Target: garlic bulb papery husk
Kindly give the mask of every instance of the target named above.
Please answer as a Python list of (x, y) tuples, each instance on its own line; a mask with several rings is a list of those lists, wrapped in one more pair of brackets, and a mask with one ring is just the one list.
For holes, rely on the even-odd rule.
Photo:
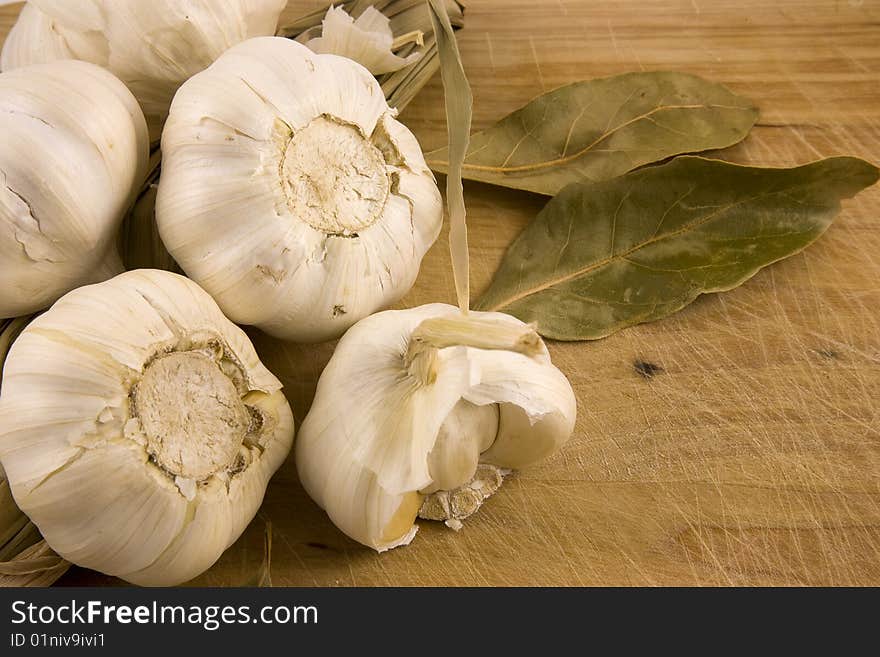
[(71, 564), (59, 556), (52, 550), (41, 536), (35, 525), (19, 510), (14, 501), (4, 470), (0, 466), (0, 587), (29, 587), (50, 585), (68, 570)]
[(305, 32), (297, 40), (303, 43), (313, 51), (320, 54), (335, 54), (355, 60), (375, 75), (397, 71), (417, 61), (423, 54), (419, 52), (415, 52), (403, 58), (393, 53), (394, 39), (389, 19), (371, 5), (355, 20), (343, 8), (331, 6), (322, 22), (320, 36), (312, 37), (311, 32)]
[(18, 506), (34, 522), (51, 548), (68, 561), (143, 585), (172, 585), (191, 579), (210, 567), (241, 533), (259, 509), (269, 479), (289, 453), (293, 438), (293, 417), (278, 380), (262, 365), (247, 336), (224, 316), (209, 295), (183, 276), (157, 270), (137, 270), (69, 293), (25, 329), (12, 346), (6, 361), (0, 395), (0, 457)]
[(438, 237), (442, 222), (442, 199), (415, 137), (393, 116), (373, 75), (354, 61), (333, 55), (317, 55), (299, 43), (280, 37), (264, 37), (240, 43), (182, 86), (174, 101), (162, 139), (163, 161), (156, 208), (159, 231), (167, 250), (184, 271), (214, 297), (226, 315), (238, 323), (257, 326), (274, 336), (306, 343), (335, 338), (360, 319), (399, 300), (414, 284), (423, 255)]
[(77, 61), (59, 61), (0, 74), (0, 272), (0, 317), (13, 317), (43, 309), (76, 286), (105, 280), (122, 271), (115, 241), (123, 217), (148, 169), (149, 143), (144, 116), (131, 92), (109, 72), (95, 65)]
[(345, 534), (378, 552), (409, 543), (415, 534), (417, 516), (445, 520), (454, 528), (497, 488), (503, 473), (532, 465), (556, 451), (571, 436), (577, 406), (569, 381), (551, 363), (547, 349), (533, 329), (508, 314), (472, 312), (465, 316), (450, 305), (434, 304), (401, 311), (386, 311), (362, 320), (344, 335), (319, 381), (313, 405), (301, 427), (296, 445), (296, 464), (304, 488)]
[[(51, 550), (36, 527), (18, 507), (15, 503), (5, 471), (0, 465), (0, 587), (29, 587), (50, 585), (66, 572), (70, 564)], [(23, 317), (12, 320), (0, 321), (0, 369), (5, 361), (9, 348), (15, 339), (30, 321), (32, 317)], [(2, 379), (0, 379), (0, 390), (2, 390)]]
[(29, 0), (7, 38), (0, 56), (0, 71), (62, 59), (80, 59), (106, 67), (126, 83), (140, 102), (146, 116), (153, 141), (159, 139), (162, 125), (175, 91), (188, 78), (206, 67), (231, 46), (252, 37), (275, 34), (279, 16), (287, 4), (286, 0), (95, 0)]
[[(435, 74), (439, 69), (438, 50), (428, 7), (424, 0), (382, 0), (371, 4), (389, 19), (391, 32), (399, 37), (391, 45), (396, 56), (406, 58), (418, 51), (421, 57), (397, 71), (380, 75), (378, 79), (391, 107), (403, 110)], [(352, 16), (358, 16), (365, 3), (361, 0), (342, 0), (331, 3), (292, 20), (281, 20), (278, 31), (279, 35), (306, 41), (321, 34), (323, 21), (329, 8), (335, 6), (343, 8)], [(445, 0), (444, 4), (448, 16), (454, 28), (462, 28), (464, 24), (464, 4), (455, 0)], [(413, 34), (421, 35), (421, 39), (409, 40)], [(402, 40), (406, 45), (399, 45)]]

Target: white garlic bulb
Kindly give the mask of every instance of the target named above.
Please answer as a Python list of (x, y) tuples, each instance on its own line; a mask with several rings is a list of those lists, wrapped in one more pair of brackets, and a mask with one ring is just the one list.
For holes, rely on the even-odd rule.
[(6, 361), (0, 398), (0, 456), (17, 504), (38, 527), (48, 544), (66, 560), (143, 585), (170, 585), (191, 579), (211, 566), (238, 537), (259, 509), (268, 480), (287, 456), (293, 440), (293, 417), (278, 380), (262, 365), (246, 334), (226, 319), (209, 295), (188, 279), (162, 270), (136, 270), (65, 295), (48, 311), (33, 321), (14, 343)]
[(3, 71), (28, 65), (63, 59), (80, 59), (106, 67), (126, 83), (138, 99), (146, 115), (152, 138), (157, 141), (174, 92), (189, 77), (205, 68), (230, 46), (252, 37), (275, 34), (280, 13), (287, 4), (286, 0), (97, 0), (30, 0), (25, 6), (4, 45), (0, 62)]
[(367, 7), (355, 21), (343, 8), (331, 6), (322, 22), (319, 36), (313, 36), (311, 29), (296, 39), (304, 43), (314, 52), (322, 54), (334, 54), (350, 58), (366, 67), (370, 72), (376, 75), (397, 71), (419, 60), (422, 56), (422, 52), (415, 52), (406, 57), (397, 56), (392, 51), (394, 40), (389, 18), (372, 6)]
[(497, 489), (506, 470), (526, 467), (554, 453), (569, 437), (575, 424), (576, 400), (566, 377), (551, 364), (547, 349), (532, 328), (505, 314), (473, 312), (464, 317), (454, 306), (434, 304), (402, 311), (386, 311), (362, 320), (345, 334), (319, 381), (315, 401), (301, 427), (296, 446), (297, 469), (305, 489), (346, 535), (379, 551), (409, 543), (416, 533), (415, 518), (440, 519), (455, 528)]
[(240, 43), (182, 86), (174, 101), (162, 139), (163, 163), (156, 208), (158, 226), (165, 246), (183, 270), (215, 298), (225, 314), (238, 323), (255, 325), (275, 336), (309, 343), (335, 338), (358, 320), (398, 300), (414, 284), (423, 255), (438, 236), (442, 221), (442, 204), (437, 186), (414, 136), (394, 118), (374, 77), (364, 68), (351, 60), (331, 55), (316, 55), (300, 44), (280, 37), (264, 37)]
[(123, 214), (147, 173), (149, 142), (144, 117), (133, 96), (120, 81), (99, 66), (77, 61), (61, 61), (0, 73), (0, 280), (0, 317), (12, 317), (43, 309), (76, 286), (107, 279), (123, 270), (115, 242)]

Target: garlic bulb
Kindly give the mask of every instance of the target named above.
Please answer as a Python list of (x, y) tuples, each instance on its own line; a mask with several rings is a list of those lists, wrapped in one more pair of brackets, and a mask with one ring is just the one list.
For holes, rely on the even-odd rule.
[(278, 381), (262, 364), (245, 334), (224, 317), (210, 296), (185, 277), (157, 270), (137, 270), (69, 293), (27, 327), (14, 344), (5, 364), (0, 402), (0, 456), (18, 506), (34, 521), (50, 546), (66, 560), (143, 585), (169, 585), (188, 580), (207, 569), (236, 540), (259, 509), (268, 480), (284, 460), (293, 442), (293, 418)]
[(497, 489), (506, 470), (526, 467), (553, 453), (572, 434), (577, 404), (566, 377), (552, 365), (545, 345), (530, 327), (505, 314), (472, 312), (465, 316), (452, 306), (435, 304), (402, 311), (387, 311), (364, 319), (345, 334), (320, 379), (314, 403), (300, 429), (296, 449), (297, 468), (304, 487), (338, 527), (350, 537), (381, 552), (410, 542), (416, 531), (416, 516), (444, 520), (455, 528)]
[(86, 62), (61, 61), (0, 74), (0, 281), (0, 317), (13, 317), (43, 309), (77, 286), (106, 279), (123, 270), (114, 242), (124, 213), (147, 170), (149, 143), (145, 121), (137, 102), (122, 83), (105, 70)]
[(394, 118), (374, 77), (354, 61), (331, 55), (316, 55), (298, 43), (277, 36), (249, 40), (229, 50), (210, 67), (184, 84), (175, 98), (162, 139), (163, 165), (155, 211), (162, 240), (180, 267), (214, 297), (226, 315), (238, 323), (254, 325), (277, 337), (307, 342), (336, 338), (358, 320), (398, 300), (414, 283), (422, 257), (439, 234), (442, 221), (441, 197), (415, 137)]
[(322, 22), (320, 36), (313, 37), (311, 29), (296, 39), (304, 43), (313, 51), (320, 54), (334, 54), (350, 58), (364, 66), (375, 75), (397, 71), (419, 60), (423, 53), (415, 52), (406, 57), (399, 57), (393, 53), (394, 39), (390, 24), (390, 19), (372, 6), (367, 7), (355, 21), (342, 7), (331, 6)]
[(106, 67), (126, 83), (140, 102), (146, 115), (152, 139), (158, 140), (163, 122), (176, 89), (189, 77), (205, 68), (223, 52), (233, 45), (254, 36), (274, 35), (281, 12), (287, 4), (286, 0), (97, 0), (30, 0), (25, 6), (4, 45), (0, 62), (3, 71), (32, 64), (64, 59), (80, 59)]

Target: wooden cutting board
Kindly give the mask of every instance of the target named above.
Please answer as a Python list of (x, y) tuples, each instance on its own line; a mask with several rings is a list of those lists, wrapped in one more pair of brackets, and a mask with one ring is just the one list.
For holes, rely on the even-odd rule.
[[(765, 270), (735, 292), (704, 297), (671, 319), (632, 328), (599, 342), (549, 345), (555, 362), (571, 379), (580, 404), (574, 439), (549, 463), (513, 477), (459, 533), (425, 522), (411, 546), (379, 556), (342, 536), (302, 491), (291, 459), (271, 482), (263, 509), (242, 537), (196, 585), (250, 584), (264, 560), (264, 537), (271, 535), (271, 580), (274, 585), (880, 585), (880, 185), (851, 200), (826, 235), (806, 252)], [(823, 1), (642, 0), (638, 3), (595, 0), (472, 0), (459, 43), (475, 94), (475, 128), (485, 127), (539, 93), (576, 80), (639, 70), (682, 70), (720, 81), (757, 102), (763, 116), (747, 141), (718, 155), (736, 162), (788, 166), (843, 153), (880, 161), (880, 2), (875, 0)], [(475, 293), (485, 288), (507, 245), (543, 205), (543, 198), (467, 183)], [(301, 421), (333, 346), (290, 347), (273, 364)], [(454, 299), (445, 234), (426, 258), (419, 281), (402, 306)], [(429, 150), (446, 139), (439, 80), (433, 81), (401, 117)], [(61, 584), (114, 584), (115, 580), (75, 568)], [(20, 6), (0, 8), (0, 33), (5, 34)], [(318, 4), (293, 1), (292, 15)], [(268, 339), (253, 331), (258, 348)]]

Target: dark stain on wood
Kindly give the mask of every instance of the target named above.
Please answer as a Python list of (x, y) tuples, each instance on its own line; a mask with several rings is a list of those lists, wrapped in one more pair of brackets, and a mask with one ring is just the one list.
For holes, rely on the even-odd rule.
[(662, 367), (656, 364), (638, 359), (633, 362), (634, 370), (645, 379), (651, 379), (656, 375), (664, 371)]

